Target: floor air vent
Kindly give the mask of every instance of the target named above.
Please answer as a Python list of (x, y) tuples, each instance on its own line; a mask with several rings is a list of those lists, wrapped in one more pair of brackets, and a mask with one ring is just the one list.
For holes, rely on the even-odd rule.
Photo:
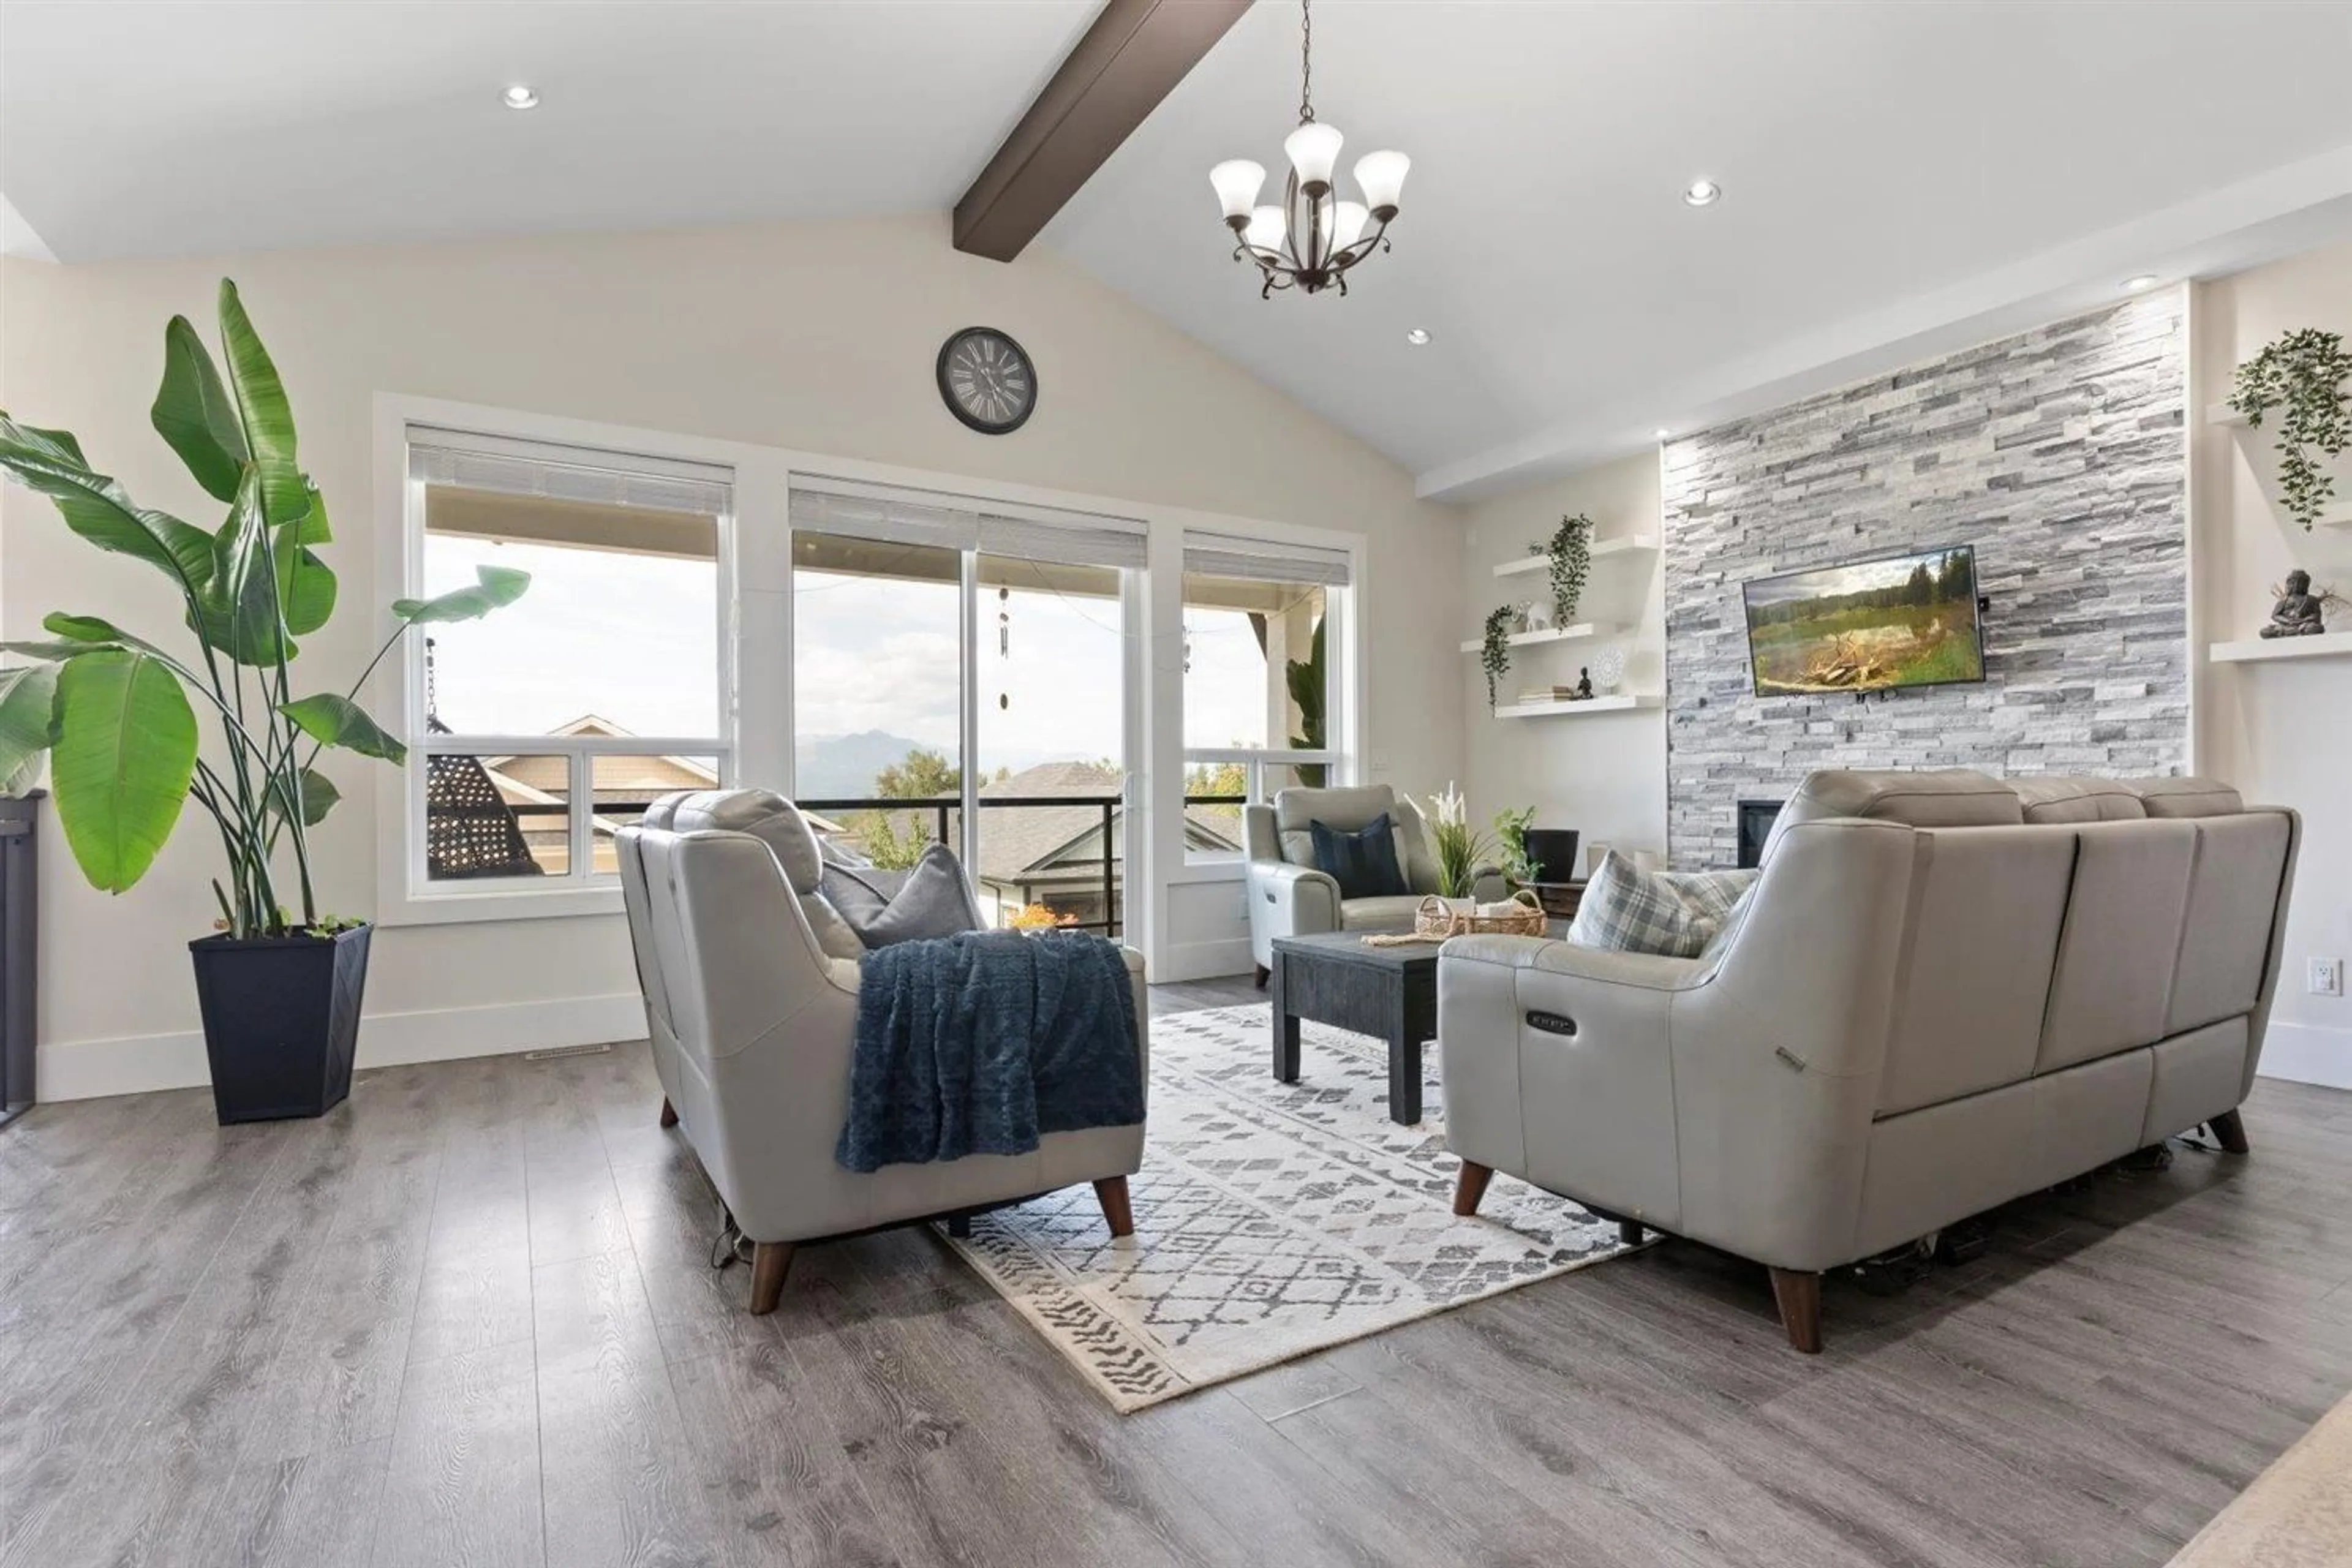
[(608, 1053), (614, 1048), (610, 1042), (530, 1051), (523, 1053), (523, 1060), (534, 1062), (550, 1061)]

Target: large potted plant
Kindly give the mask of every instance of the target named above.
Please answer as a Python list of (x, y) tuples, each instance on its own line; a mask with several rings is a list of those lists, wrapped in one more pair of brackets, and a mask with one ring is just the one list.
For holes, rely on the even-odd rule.
[(347, 692), (296, 692), (297, 640), (323, 629), (336, 607), (337, 578), (316, 552), (332, 539), (324, 503), (298, 461), (289, 400), (231, 281), (222, 281), (217, 314), (226, 379), (186, 319), (171, 321), (152, 422), (205, 491), (229, 509), (215, 532), (136, 503), (117, 481), (93, 469), (72, 434), (22, 425), (0, 412), (0, 469), (54, 501), (70, 531), (100, 550), (131, 557), (165, 574), (181, 596), (194, 652), (184, 658), (94, 615), (53, 613), (43, 621), (51, 640), (0, 644), (33, 662), (0, 670), (0, 780), (23, 779), (47, 752), (56, 810), (73, 858), (92, 886), (118, 894), (140, 882), (193, 798), (217, 829), (226, 872), (212, 885), (222, 914), (217, 933), (191, 942), (217, 1112), (222, 1123), (321, 1114), (348, 1095), (372, 928), (320, 912), (308, 835), (338, 803), (339, 791), (316, 765), (329, 747), (399, 763), (405, 749), (354, 700), (371, 673), (411, 626), (483, 616), (523, 594), (528, 574), (482, 567), (476, 584), (433, 599), (395, 603), (396, 627)]

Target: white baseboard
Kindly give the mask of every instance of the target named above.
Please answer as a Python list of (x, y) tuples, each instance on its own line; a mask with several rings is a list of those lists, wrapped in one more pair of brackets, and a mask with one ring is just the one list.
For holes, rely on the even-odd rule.
[[(360, 1068), (462, 1058), (641, 1038), (645, 1036), (645, 1006), (636, 992), (619, 994), (363, 1016), (356, 1062)], [(209, 1072), (202, 1034), (191, 1032), (43, 1044), (37, 1051), (36, 1093), (44, 1102), (206, 1085)]]
[(1254, 965), (1249, 940), (1245, 936), (1228, 940), (1171, 944), (1164, 952), (1160, 966), (1147, 976), (1153, 983), (1178, 983), (1252, 973)]
[(2338, 1089), (2352, 1089), (2352, 1030), (2273, 1021), (2265, 1033), (2259, 1066), (2260, 1076)]

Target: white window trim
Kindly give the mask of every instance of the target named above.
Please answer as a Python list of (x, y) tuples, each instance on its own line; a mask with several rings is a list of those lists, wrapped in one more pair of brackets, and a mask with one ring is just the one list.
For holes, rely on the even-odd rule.
[[(394, 926), (621, 914), (625, 910), (619, 878), (593, 871), (593, 760), (601, 755), (714, 757), (720, 787), (731, 787), (741, 775), (737, 724), (736, 548), (739, 500), (717, 523), (718, 736), (428, 735), (425, 707), (425, 637), (407, 633), (384, 668), (393, 672), (391, 710), (399, 715), (398, 731), (411, 739), (397, 786), (379, 795), (396, 804), (394, 811), (379, 808), (378, 924)], [(569, 762), (568, 800), (588, 805), (569, 814), (571, 871), (561, 877), (430, 881), (425, 874), (427, 763), (435, 754), (561, 756)], [(629, 432), (620, 441), (598, 442), (574, 423), (499, 416), (455, 422), (438, 413), (443, 405), (379, 397), (376, 436), (380, 515), (394, 524), (380, 531), (379, 581), (398, 585), (379, 600), (424, 596), (422, 486), (410, 476), (409, 447), (414, 427), (432, 426), (495, 440), (560, 441), (625, 467), (629, 461), (718, 461), (702, 443)]]
[[(1168, 923), (1167, 889), (1182, 882), (1242, 880), (1241, 860), (1186, 866), (1182, 839), (1181, 535), (1188, 530), (1324, 546), (1350, 553), (1350, 604), (1366, 604), (1375, 573), (1364, 533), (753, 443), (703, 437), (407, 394), (375, 394), (371, 516), (375, 520), (375, 623), (379, 639), (393, 632), (390, 584), (404, 582), (405, 427), (412, 423), (731, 466), (734, 470), (734, 625), (722, 650), (736, 676), (735, 743), (739, 781), (790, 792), (793, 761), (789, 498), (794, 474), (985, 498), (992, 503), (1131, 518), (1150, 527), (1148, 578), (1137, 584), (1145, 614), (1129, 619), (1132, 730), (1129, 863), (1144, 868), (1128, 895), (1129, 943), (1144, 948), (1156, 974), (1181, 970)], [(413, 912), (404, 903), (406, 824), (403, 792), (376, 778), (376, 921), (388, 925), (449, 920), (505, 920), (622, 914), (617, 889), (570, 894), (479, 895), (458, 913), (465, 893), (439, 894)], [(1358, 784), (1376, 775), (1380, 741), (1369, 721), (1364, 616), (1350, 612), (1330, 647), (1334, 735), (1345, 752), (1335, 782)], [(407, 700), (405, 670), (389, 659), (362, 700), (375, 712), (402, 714)]]

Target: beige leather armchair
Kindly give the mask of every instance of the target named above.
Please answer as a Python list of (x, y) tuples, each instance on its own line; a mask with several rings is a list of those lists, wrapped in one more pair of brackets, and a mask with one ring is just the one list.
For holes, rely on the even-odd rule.
[(1464, 1159), (1456, 1211), (1473, 1213), (1493, 1170), (1506, 1171), (1625, 1223), (1693, 1238), (1768, 1265), (1788, 1334), (1801, 1351), (1819, 1350), (1820, 1277), (2205, 1123), (2235, 1153), (2247, 1148), (2237, 1109), (2251, 1088), (2273, 990), (2301, 824), (2291, 810), (2242, 806), (2234, 791), (2203, 781), (1993, 780), (1976, 773), (1823, 773), (1807, 780), (1766, 845), (1761, 879), (1706, 954), (1691, 960), (1628, 955), (1528, 938), (1456, 938), (1440, 950), (1439, 1030), (1449, 1145)]
[[(1034, 1152), (850, 1173), (833, 1160), (846, 1110), (858, 971), (856, 960), (827, 954), (803, 904), (821, 898), (816, 837), (794, 806), (763, 791), (670, 795), (619, 837), (622, 879), (657, 1074), (666, 1096), (662, 1121), (680, 1128), (753, 1252), (752, 1312), (766, 1313), (776, 1306), (796, 1243), (991, 1206), (1081, 1182), (1093, 1183), (1115, 1236), (1132, 1230), (1126, 1180), (1141, 1163), (1143, 1124), (1047, 1134)], [(1135, 994), (1139, 1055), (1148, 1052), (1142, 958), (1130, 949), (1126, 959)]]
[[(1422, 898), (1439, 891), (1439, 870), (1428, 827), (1416, 805), (1386, 784), (1334, 788), (1287, 788), (1277, 792), (1271, 804), (1250, 805), (1244, 810), (1248, 925), (1257, 983), (1265, 984), (1272, 961), (1272, 943), (1277, 937), (1410, 925)], [(1315, 820), (1346, 832), (1361, 829), (1384, 812), (1391, 817), (1399, 862), (1411, 891), (1402, 896), (1342, 900), (1336, 880), (1314, 866), (1310, 826)], [(1497, 873), (1477, 889), (1480, 897), (1501, 898), (1507, 890)]]

